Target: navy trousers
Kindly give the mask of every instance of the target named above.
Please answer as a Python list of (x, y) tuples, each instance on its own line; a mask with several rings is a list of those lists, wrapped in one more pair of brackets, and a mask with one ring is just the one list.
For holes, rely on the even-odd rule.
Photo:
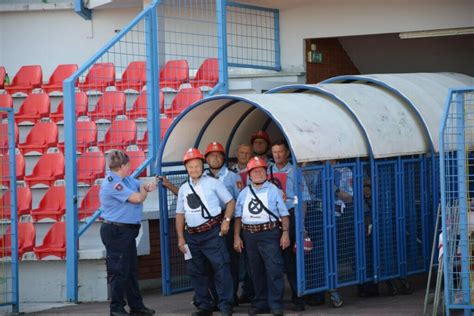
[(244, 244), (248, 257), (250, 263), (249, 270), (254, 289), (254, 298), (253, 302), (256, 308), (265, 309), (269, 308), (273, 311), (279, 311), (283, 310), (284, 283), (283, 275), (284, 265), (280, 245), (281, 231), (278, 227), (274, 229), (256, 233), (251, 233), (244, 230), (242, 234), (244, 240)]
[(212, 298), (209, 292), (211, 281), (208, 268), (210, 263), (213, 273), (213, 280), (217, 294), (218, 300), (218, 306), (221, 311), (228, 312), (232, 311), (233, 301), (233, 285), (232, 276), (230, 270), (230, 259), (225, 242), (225, 238), (219, 236), (220, 229), (220, 225), (216, 225), (206, 232), (191, 234), (185, 231), (185, 238), (192, 255), (192, 259), (187, 260), (187, 266), (192, 285), (195, 291), (195, 300), (194, 304), (200, 309), (205, 310), (212, 310), (213, 306)]
[(106, 264), (111, 294), (111, 299), (110, 308), (111, 312), (118, 312), (123, 311), (127, 301), (129, 307), (133, 310), (139, 310), (144, 308), (143, 300), (139, 290), (138, 281), (138, 262), (136, 244), (135, 239), (138, 235), (140, 226), (119, 226), (103, 223), (100, 230), (101, 239), (106, 249), (107, 254), (106, 259)]

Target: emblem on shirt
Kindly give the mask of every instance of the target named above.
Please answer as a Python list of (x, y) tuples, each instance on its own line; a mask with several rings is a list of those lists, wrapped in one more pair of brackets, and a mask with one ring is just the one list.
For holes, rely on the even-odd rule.
[(250, 213), (255, 215), (261, 213), (263, 210), (263, 206), (261, 202), (256, 199), (252, 198), (249, 203), (248, 205), (248, 209)]
[(200, 203), (199, 199), (197, 195), (193, 193), (192, 193), (188, 195), (187, 194), (186, 198), (188, 206), (192, 209), (196, 209), (199, 208), (200, 204)]
[(123, 190), (123, 187), (121, 183), (117, 183), (114, 187), (115, 190), (119, 191)]
[(113, 177), (112, 176), (108, 176), (107, 179), (110, 183), (111, 182), (113, 181)]

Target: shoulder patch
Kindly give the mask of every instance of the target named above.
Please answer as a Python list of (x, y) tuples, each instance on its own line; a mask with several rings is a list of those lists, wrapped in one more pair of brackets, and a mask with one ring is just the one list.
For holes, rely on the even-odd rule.
[(119, 183), (121, 182), (117, 183), (114, 187), (115, 190), (119, 191), (123, 190), (123, 187), (121, 183)]
[(113, 177), (112, 176), (108, 176), (107, 178), (108, 182), (112, 182), (113, 181)]

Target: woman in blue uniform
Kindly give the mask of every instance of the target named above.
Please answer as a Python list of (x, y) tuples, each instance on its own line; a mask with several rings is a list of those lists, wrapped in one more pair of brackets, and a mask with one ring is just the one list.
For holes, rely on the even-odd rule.
[[(237, 202), (235, 215), (234, 248), (240, 253), (245, 245), (250, 263), (250, 274), (254, 288), (254, 305), (249, 312), (250, 315), (263, 314), (270, 311), (275, 315), (283, 315), (284, 276), (284, 266), (282, 251), (290, 245), (288, 211), (282, 197), (282, 192), (273, 184), (267, 181), (267, 165), (264, 160), (258, 157), (254, 157), (248, 162), (247, 171), (251, 182), (239, 195)], [(243, 241), (239, 238), (242, 229)]]
[[(184, 253), (187, 259), (187, 266), (195, 292), (195, 304), (198, 308), (197, 312), (193, 313), (194, 316), (203, 316), (212, 315), (212, 298), (208, 290), (210, 283), (208, 263), (212, 266), (213, 278), (218, 297), (218, 306), (222, 315), (231, 315), (233, 303), (233, 286), (230, 268), (230, 260), (223, 236), (228, 233), (235, 206), (235, 201), (222, 182), (203, 173), (204, 157), (198, 149), (190, 148), (184, 155), (183, 162), (189, 175), (188, 179), (180, 188), (178, 193), (176, 213), (176, 227), (179, 250)], [(222, 215), (221, 202), (226, 207)]]
[(108, 154), (108, 164), (109, 168), (100, 190), (100, 197), (103, 222), (100, 231), (101, 238), (107, 252), (106, 263), (110, 286), (111, 298), (110, 311), (111, 315), (128, 315), (124, 308), (127, 302), (130, 308), (130, 313), (134, 315), (150, 315), (156, 312), (144, 306), (138, 285), (138, 264), (137, 251), (135, 239), (138, 235), (141, 224), (143, 208), (142, 204), (149, 192), (155, 190), (156, 186), (155, 182), (144, 184), (129, 176), (130, 170), (130, 159), (123, 151), (113, 150)]

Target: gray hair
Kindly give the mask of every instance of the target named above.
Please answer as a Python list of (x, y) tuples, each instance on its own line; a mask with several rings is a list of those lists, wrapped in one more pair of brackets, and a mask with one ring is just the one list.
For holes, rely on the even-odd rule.
[(115, 170), (119, 168), (124, 165), (128, 164), (130, 161), (130, 159), (128, 155), (122, 151), (118, 150), (113, 150), (109, 152), (107, 160), (108, 165), (111, 170)]

